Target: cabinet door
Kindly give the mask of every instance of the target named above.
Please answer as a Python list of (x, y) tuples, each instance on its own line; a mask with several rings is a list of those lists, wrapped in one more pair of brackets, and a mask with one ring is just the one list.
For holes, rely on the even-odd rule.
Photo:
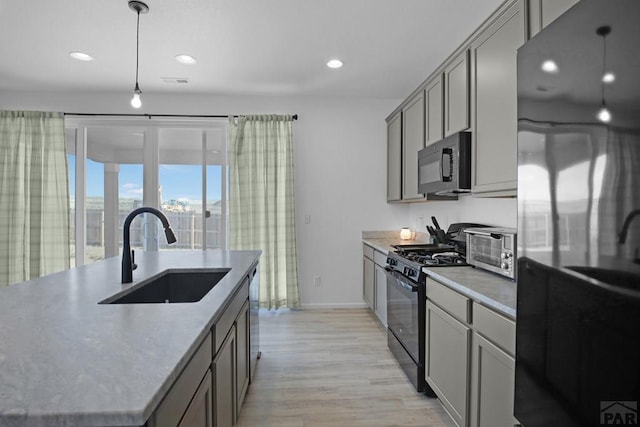
[(517, 153), (517, 111), (516, 58), (517, 50), (525, 41), (525, 21), (524, 0), (519, 0), (513, 4), (491, 25), (485, 30), (473, 44), (473, 50), (475, 69), (475, 142), (473, 146), (473, 172), (472, 193), (498, 192), (509, 192), (515, 195), (516, 183)]
[(415, 97), (411, 99), (403, 109), (402, 116), (403, 129), (402, 136), (402, 200), (413, 200), (424, 199), (424, 195), (418, 192), (418, 151), (424, 148), (425, 141), (424, 134), (425, 124), (424, 103), (424, 93), (420, 92)]
[(178, 427), (213, 427), (212, 412), (212, 387), (211, 372), (208, 371), (197, 390), (186, 411), (182, 419), (178, 425)]
[(369, 306), (373, 310), (375, 310), (374, 291), (375, 293), (375, 269), (374, 262), (370, 259), (366, 257), (363, 257), (363, 299)]
[(377, 316), (381, 322), (386, 328), (387, 325), (387, 304), (386, 281), (386, 274), (384, 268), (376, 264), (375, 265), (375, 312)]
[(235, 376), (236, 368), (235, 364), (236, 358), (236, 335), (235, 326), (232, 326), (229, 332), (214, 359), (212, 366), (214, 378), (213, 411), (214, 427), (230, 427), (236, 422), (235, 413), (236, 380)]
[(471, 397), (471, 409), (470, 418), (472, 427), (510, 427), (518, 423), (513, 415), (514, 411), (514, 395), (515, 359), (476, 332), (473, 337), (473, 355)]
[(466, 426), (467, 418), (468, 392), (469, 356), (471, 332), (469, 328), (435, 305), (427, 299), (426, 328), (426, 339), (427, 347), (426, 368), (425, 372), (426, 380), (454, 420), (460, 426)]
[(529, 13), (530, 35), (532, 37), (552, 22), (579, 1), (577, 0), (529, 0)]
[(443, 79), (442, 75), (439, 75), (426, 85), (425, 92), (425, 124), (426, 128), (425, 143), (425, 147), (442, 139), (444, 135), (443, 129), (444, 127), (444, 100)]
[(402, 162), (402, 116), (400, 112), (390, 119), (387, 125), (387, 201), (397, 201), (401, 200), (402, 196), (401, 180)]
[(457, 132), (465, 130), (469, 128), (469, 55), (468, 50), (466, 50), (447, 66), (444, 71), (445, 83), (445, 94), (444, 98), (445, 106), (445, 126), (444, 133), (446, 137)]
[(237, 373), (236, 378), (236, 389), (237, 393), (236, 404), (236, 417), (239, 417), (242, 406), (249, 384), (250, 373), (249, 322), (249, 302), (247, 301), (241, 310), (236, 321), (236, 369)]

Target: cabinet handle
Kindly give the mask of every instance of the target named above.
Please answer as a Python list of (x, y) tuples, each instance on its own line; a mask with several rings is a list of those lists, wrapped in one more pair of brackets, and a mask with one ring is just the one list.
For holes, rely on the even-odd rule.
[[(443, 182), (448, 182), (452, 181), (452, 162), (453, 154), (451, 148), (443, 148), (441, 156), (441, 178)], [(445, 155), (449, 157), (449, 159), (447, 163), (448, 167), (448, 175), (445, 175)]]

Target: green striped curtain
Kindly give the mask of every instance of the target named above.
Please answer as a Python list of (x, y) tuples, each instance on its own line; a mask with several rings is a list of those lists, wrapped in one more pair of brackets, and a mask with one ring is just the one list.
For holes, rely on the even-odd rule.
[(292, 121), (291, 116), (262, 115), (238, 117), (237, 122), (231, 117), (229, 129), (229, 220), (231, 249), (262, 249), (260, 261), (260, 307), (270, 309), (285, 307), (293, 308), (299, 305), (296, 251), (294, 197), (294, 175)]
[(69, 236), (69, 199), (64, 124), (64, 116), (59, 113), (13, 111), (0, 111), (0, 287), (69, 268), (70, 257)]

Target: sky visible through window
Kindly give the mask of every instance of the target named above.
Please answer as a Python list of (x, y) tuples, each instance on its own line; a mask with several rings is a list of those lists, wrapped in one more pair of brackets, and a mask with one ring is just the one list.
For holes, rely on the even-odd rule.
[[(162, 200), (200, 201), (202, 197), (201, 190), (202, 172), (201, 167), (193, 167), (193, 165), (159, 165), (159, 181), (162, 186)], [(142, 199), (142, 165), (133, 165), (121, 164), (120, 168), (119, 181), (119, 198)], [(104, 197), (104, 175), (103, 164), (87, 160), (87, 186), (86, 191), (87, 197)], [(208, 166), (207, 193), (208, 202), (210, 203), (221, 199), (220, 165)], [(75, 194), (75, 156), (69, 154), (68, 158), (69, 172), (69, 187), (72, 195)]]

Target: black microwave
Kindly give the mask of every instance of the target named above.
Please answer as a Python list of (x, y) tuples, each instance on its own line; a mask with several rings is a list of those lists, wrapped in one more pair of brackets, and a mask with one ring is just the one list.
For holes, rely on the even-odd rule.
[(418, 152), (418, 192), (426, 195), (445, 196), (455, 196), (460, 193), (469, 193), (471, 188), (471, 132), (458, 132), (428, 146)]

